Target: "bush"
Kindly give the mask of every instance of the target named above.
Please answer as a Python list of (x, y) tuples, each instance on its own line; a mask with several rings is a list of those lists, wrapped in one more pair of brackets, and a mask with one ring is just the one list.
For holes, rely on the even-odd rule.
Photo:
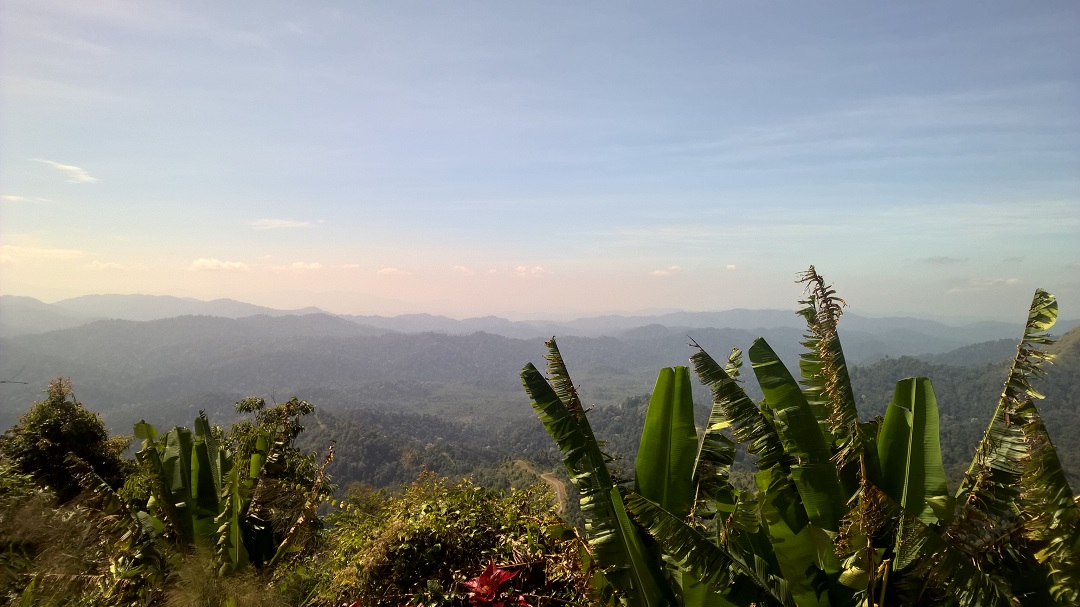
[(121, 486), (131, 465), (121, 457), (130, 442), (129, 436), (110, 439), (101, 417), (85, 409), (73, 396), (70, 380), (59, 377), (50, 383), (46, 391), (47, 398), (34, 404), (28, 412), (21, 417), (18, 424), (7, 431), (0, 439), (0, 453), (13, 462), (18, 470), (33, 477), (36, 481), (51, 488), (61, 504), (80, 494), (81, 487), (68, 468), (66, 458), (70, 453), (83, 460), (114, 489)]
[(505, 493), (477, 486), (467, 480), (452, 483), (427, 472), (402, 493), (385, 500), (379, 508), (372, 510), (371, 501), (361, 498), (359, 508), (349, 508), (329, 517), (335, 526), (330, 532), (326, 552), (321, 556), (326, 576), (320, 590), (319, 604), (329, 606), (354, 601), (366, 606), (416, 604), (465, 605), (467, 592), (462, 583), (483, 573), (492, 558), (501, 568), (518, 572), (513, 585), (528, 598), (553, 597), (564, 601), (583, 602), (583, 578), (578, 570), (577, 541), (557, 541), (568, 529), (558, 516), (547, 489), (539, 487)]

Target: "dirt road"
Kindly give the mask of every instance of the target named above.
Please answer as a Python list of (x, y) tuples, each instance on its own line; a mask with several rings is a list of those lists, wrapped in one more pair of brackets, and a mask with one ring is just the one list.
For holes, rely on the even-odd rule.
[(515, 465), (546, 482), (555, 491), (557, 511), (560, 515), (564, 513), (567, 496), (566, 484), (554, 474), (549, 472), (541, 473), (537, 472), (528, 462), (519, 459), (515, 461)]

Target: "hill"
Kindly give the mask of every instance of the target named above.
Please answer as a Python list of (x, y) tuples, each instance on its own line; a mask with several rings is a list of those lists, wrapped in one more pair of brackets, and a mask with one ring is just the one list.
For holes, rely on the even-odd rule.
[(192, 315), (238, 318), (257, 315), (273, 316), (304, 315), (324, 312), (314, 307), (292, 310), (280, 310), (229, 299), (218, 299), (210, 301), (169, 296), (137, 295), (89, 295), (63, 300), (50, 304), (28, 297), (5, 295), (0, 297), (0, 337), (47, 332), (81, 325), (101, 319), (116, 319), (138, 321), (146, 321)]
[[(4, 385), (0, 395), (0, 424), (9, 424), (32, 402), (50, 379), (58, 375), (71, 376), (80, 399), (94, 404), (114, 430), (123, 431), (141, 417), (165, 418), (162, 423), (186, 422), (200, 408), (226, 413), (236, 399), (251, 395), (302, 396), (334, 411), (368, 406), (380, 410), (434, 413), (455, 420), (501, 420), (531, 416), (517, 376), (527, 361), (542, 362), (543, 341), (515, 339), (489, 334), (393, 333), (327, 315), (273, 317), (257, 316), (238, 319), (192, 316), (143, 322), (106, 320), (64, 330), (0, 339), (0, 376), (29, 383)], [(685, 334), (670, 333), (646, 339), (564, 337), (559, 343), (597, 404), (617, 404), (628, 396), (650, 391), (657, 368), (685, 362), (691, 353)], [(726, 353), (733, 344), (746, 348), (756, 335), (735, 329), (705, 329), (694, 332), (695, 339), (710, 350)], [(798, 332), (787, 330), (769, 333), (780, 354), (793, 365), (797, 360)]]
[[(223, 424), (234, 418), (232, 404), (245, 396), (262, 395), (281, 401), (295, 394), (319, 406), (321, 423), (307, 437), (312, 448), (338, 440), (342, 479), (381, 483), (407, 479), (412, 468), (393, 461), (418, 462), (447, 474), (527, 452), (536, 460), (552, 459), (553, 452), (520, 387), (518, 372), (526, 362), (542, 363), (544, 350), (541, 339), (518, 339), (493, 334), (399, 333), (326, 314), (239, 317), (187, 316), (149, 321), (103, 320), (52, 332), (0, 339), (0, 377), (29, 383), (0, 385), (0, 426), (10, 426), (55, 375), (72, 377), (78, 398), (101, 413), (114, 433), (127, 433), (139, 418), (154, 419), (158, 425), (189, 424), (201, 408)], [(679, 329), (655, 323), (621, 331), (620, 337), (559, 337), (560, 346), (587, 403), (595, 404), (596, 428), (616, 454), (634, 453), (645, 401), (658, 368), (686, 362), (691, 352), (688, 335), (719, 358), (736, 346), (745, 350), (757, 335), (765, 336), (790, 368), (797, 368), (801, 330), (795, 327), (749, 330), (726, 328)], [(968, 345), (946, 353), (867, 360), (859, 351), (904, 351), (865, 331), (842, 332), (856, 395), (867, 416), (882, 413), (897, 379), (917, 374), (933, 377), (942, 411), (946, 458), (954, 473), (967, 462), (995, 404), (1015, 343), (1001, 340)], [(1056, 436), (1078, 420), (1066, 403), (1076, 403), (1080, 384), (1080, 340), (1073, 330), (1053, 348), (1061, 354), (1042, 387), (1049, 397), (1043, 406), (1053, 436), (1069, 454), (1080, 453), (1071, 436)], [(708, 409), (708, 395), (700, 387), (695, 395), (702, 415)], [(354, 464), (344, 455), (351, 449), (359, 449)], [(344, 447), (362, 435), (364, 446)], [(914, 331), (910, 325), (893, 326), (889, 330)], [(1076, 470), (1075, 455), (1067, 456), (1067, 465)], [(758, 398), (754, 381), (744, 384)]]
[[(687, 334), (703, 329), (739, 329), (761, 334), (776, 330), (802, 330), (802, 319), (792, 310), (735, 310), (709, 312), (672, 312), (649, 316), (629, 316), (613, 315), (580, 318), (569, 321), (527, 320), (514, 321), (494, 316), (459, 319), (429, 314), (409, 314), (391, 317), (344, 315), (340, 317), (362, 325), (388, 331), (407, 333), (433, 332), (459, 336), (482, 332), (517, 339), (537, 340), (557, 336), (634, 338), (642, 327), (664, 327), (674, 334)], [(255, 315), (276, 316), (304, 315), (323, 312), (315, 308), (279, 310), (227, 299), (208, 301), (167, 296), (131, 295), (89, 295), (48, 304), (26, 297), (0, 296), (0, 338), (69, 328), (101, 319), (148, 321), (187, 315), (239, 318)], [(842, 328), (848, 353), (853, 360), (870, 361), (889, 356), (941, 354), (966, 345), (1005, 338), (1014, 339), (1020, 330), (1019, 324), (988, 322), (948, 324), (930, 320), (901, 317), (870, 317), (847, 313)], [(1077, 321), (1062, 321), (1060, 331), (1076, 325)]]
[[(954, 479), (966, 468), (997, 404), (1016, 346), (1013, 341), (1007, 358), (980, 365), (973, 363), (973, 354), (977, 358), (988, 352), (999, 353), (1006, 345), (1000, 342), (988, 342), (929, 359), (906, 357), (885, 359), (871, 365), (853, 367), (851, 378), (857, 401), (866, 416), (882, 414), (891, 399), (894, 383), (903, 377), (924, 376), (931, 377), (940, 409), (943, 455), (948, 470)], [(1076, 408), (1080, 400), (1080, 328), (1073, 328), (1047, 349), (1056, 357), (1048, 368), (1046, 376), (1036, 381), (1035, 386), (1046, 398), (1037, 404), (1066, 469), (1074, 479), (1080, 472), (1080, 436), (1072, 430), (1080, 426), (1080, 411)]]

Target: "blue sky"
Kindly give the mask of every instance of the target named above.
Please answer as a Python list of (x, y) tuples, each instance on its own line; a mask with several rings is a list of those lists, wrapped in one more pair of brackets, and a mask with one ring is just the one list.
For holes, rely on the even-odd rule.
[(86, 293), (145, 293), (234, 298), (277, 307), (316, 305), (335, 312), (391, 314), (424, 311), (454, 315), (556, 316), (669, 309), (791, 308), (801, 294), (794, 275), (813, 263), (860, 313), (1019, 319), (1037, 285), (1058, 294), (1065, 316), (1080, 317), (1080, 6), (1073, 2), (1008, 3), (608, 2), (384, 2), (258, 3), (7, 0), (0, 16), (0, 292), (53, 300)]

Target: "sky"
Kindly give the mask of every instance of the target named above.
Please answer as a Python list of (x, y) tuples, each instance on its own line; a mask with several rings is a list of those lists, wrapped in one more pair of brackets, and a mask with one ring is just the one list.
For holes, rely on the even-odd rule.
[(1073, 2), (587, 2), (209, 2), (5, 0), (0, 5), (0, 292), (51, 301), (91, 293), (145, 293), (210, 299), (224, 297), (280, 308), (315, 306), (337, 313), (561, 318), (594, 314), (744, 308), (795, 308), (802, 293), (796, 274), (813, 264), (858, 314), (1021, 320), (1036, 286), (1058, 295), (1064, 317), (1080, 318), (1080, 4)]

